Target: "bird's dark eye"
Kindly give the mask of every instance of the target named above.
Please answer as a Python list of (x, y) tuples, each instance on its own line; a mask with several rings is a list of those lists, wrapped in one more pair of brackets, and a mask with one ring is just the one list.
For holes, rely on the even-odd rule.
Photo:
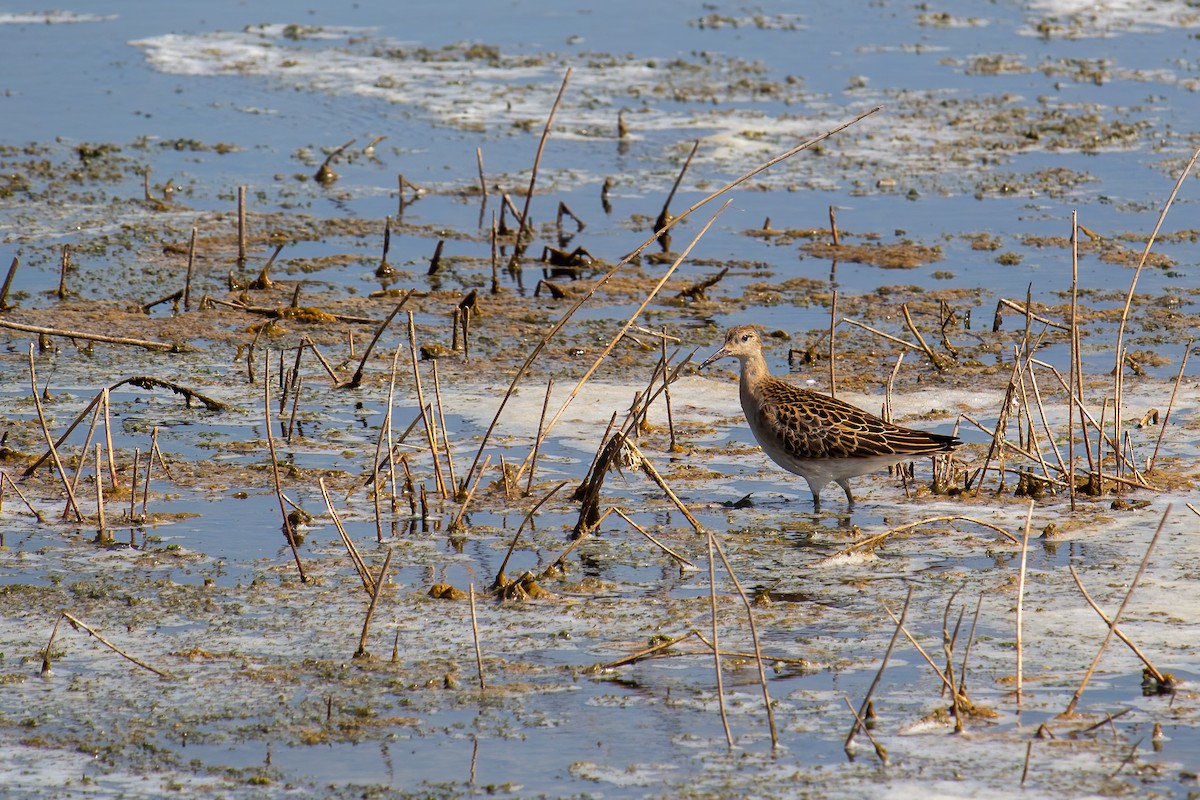
[(741, 339), (742, 342), (746, 342), (750, 341), (752, 335), (748, 334), (743, 334), (742, 338)]

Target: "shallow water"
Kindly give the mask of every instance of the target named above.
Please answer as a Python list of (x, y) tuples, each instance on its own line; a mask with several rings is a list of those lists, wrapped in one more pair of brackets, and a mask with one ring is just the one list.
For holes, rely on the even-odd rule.
[[(192, 386), (234, 406), (223, 414), (188, 408), (167, 392), (113, 391), (113, 441), (123, 472), (155, 428), (172, 475), (155, 472), (146, 527), (114, 516), (114, 547), (94, 546), (95, 524), (54, 522), (65, 504), (51, 481), (21, 481), (49, 521), (41, 525), (6, 491), (0, 554), (0, 796), (154, 797), (178, 791), (226, 796), (565, 797), (1005, 797), (1029, 794), (1187, 797), (1196, 791), (1197, 553), (1192, 518), (1196, 366), (1189, 365), (1163, 444), (1167, 491), (1129, 493), (1148, 506), (1118, 511), (1103, 497), (1071, 516), (1064, 497), (1048, 495), (1033, 510), (1024, 615), (1024, 696), (1014, 697), (1017, 547), (987, 527), (959, 519), (899, 534), (870, 556), (840, 553), (866, 536), (932, 516), (969, 516), (1020, 535), (1028, 501), (1010, 496), (914, 497), (887, 474), (857, 479), (853, 516), (833, 486), (817, 515), (803, 486), (765, 462), (743, 424), (729, 372), (687, 373), (671, 389), (684, 451), (670, 452), (660, 402), (639, 445), (703, 526), (718, 533), (741, 585), (774, 601), (754, 609), (781, 744), (772, 750), (754, 659), (726, 657), (722, 671), (733, 749), (722, 728), (711, 653), (693, 636), (667, 657), (596, 669), (669, 637), (711, 633), (707, 540), (634, 468), (607, 476), (603, 497), (697, 568), (683, 568), (613, 514), (568, 556), (565, 576), (540, 579), (552, 599), (498, 602), (485, 595), (520, 527), (507, 576), (544, 570), (566, 549), (580, 509), (566, 497), (585, 476), (609, 419), (647, 385), (655, 352), (622, 347), (572, 404), (542, 450), (532, 497), (566, 486), (526, 523), (532, 502), (484, 481), (459, 530), (450, 530), (460, 504), (432, 498), (427, 515), (385, 506), (378, 540), (374, 502), (363, 488), (388, 403), (386, 368), (405, 331), (389, 330), (361, 390), (332, 390), (321, 368), (307, 362), (299, 434), (289, 443), (274, 424), (286, 494), (312, 515), (298, 553), (315, 580), (298, 583), (266, 457), (261, 385), (247, 380), (244, 354), (255, 318), (191, 311), (193, 353), (158, 354), (101, 345), (85, 353), (63, 338), (35, 355), (52, 431), (61, 431), (105, 384), (143, 373)], [(681, 351), (715, 343), (720, 326), (754, 321), (822, 351), (835, 287), (843, 313), (907, 338), (889, 298), (944, 299), (973, 319), (949, 335), (996, 371), (956, 381), (907, 355), (894, 403), (897, 418), (963, 438), (977, 467), (991, 437), (956, 419), (964, 412), (992, 427), (1024, 319), (1010, 313), (1000, 334), (990, 331), (997, 299), (1031, 297), (1061, 320), (1070, 279), (1070, 211), (1100, 238), (1083, 240), (1079, 279), (1086, 299), (1085, 370), (1097, 398), (1109, 382), (1116, 320), (1142, 246), (1196, 139), (1197, 9), (1185, 3), (964, 2), (951, 11), (887, 2), (744, 5), (611, 3), (585, 11), (550, 2), (280, 3), (135, 4), (114, 0), (96, 8), (0, 15), (0, 146), (7, 176), (0, 181), (0, 264), (20, 257), (7, 318), (55, 311), (61, 246), (72, 245), (74, 298), (135, 307), (178, 287), (181, 258), (162, 245), (234, 236), (236, 186), (246, 186), (253, 227), (250, 271), (270, 256), (269, 233), (287, 231), (274, 277), (312, 299), (380, 319), (395, 301), (373, 300), (385, 216), (397, 219), (388, 260), (430, 300), (413, 306), (420, 339), (447, 342), (447, 310), (468, 289), (487, 290), (498, 187), (521, 201), (540, 132), (567, 67), (572, 70), (540, 168), (532, 209), (542, 243), (555, 244), (554, 207), (562, 200), (588, 224), (568, 239), (610, 264), (642, 243), (694, 139), (701, 144), (671, 208), (677, 213), (764, 160), (881, 104), (882, 112), (751, 180), (679, 269), (684, 285), (731, 268), (703, 302), (655, 302), (643, 319), (681, 338)], [(1185, 184), (1144, 273), (1127, 342), (1146, 372), (1126, 378), (1126, 422), (1165, 404), (1192, 334), (1195, 178)], [(554, 410), (644, 293), (639, 284), (584, 307), (511, 401), (487, 454), (518, 465), (536, 437), (547, 375), (555, 373)], [(942, 629), (963, 614), (954, 663), (982, 598), (968, 665), (971, 700), (997, 713), (951, 736), (939, 677), (901, 636), (874, 700), (885, 767), (860, 733), (851, 759), (841, 746), (884, 654), (910, 586), (909, 630), (942, 669)], [(476, 322), (482, 359), (443, 367), (446, 425), (461, 478), (491, 420), (515, 362), (495, 313)], [(1069, 565), (1110, 616), (1122, 599), (1168, 502), (1175, 506), (1120, 626), (1182, 687), (1174, 696), (1142, 696), (1140, 661), (1113, 641), (1072, 720), (1059, 718), (1106, 629), (1074, 588)], [(27, 376), (30, 335), (1, 330), (3, 427), (18, 455), (42, 449)], [(896, 347), (842, 324), (842, 397), (876, 411)], [(940, 247), (939, 259), (898, 270), (822, 257), (831, 205), (846, 243)], [(363, 659), (353, 659), (368, 602), (320, 496), (318, 477), (373, 572), (393, 555)], [(64, 608), (175, 680), (161, 681), (63, 623), (47, 676), (37, 675), (55, 618)], [(536, 291), (537, 269), (498, 277), (526, 315), (549, 327), (566, 305)], [(740, 598), (718, 566), (720, 649), (753, 649)], [(194, 293), (230, 298), (227, 250), (202, 252)], [(427, 597), (434, 583), (473, 588), (487, 688), (478, 688), (469, 604)], [(403, 350), (393, 426), (403, 429), (418, 411)], [(311, 179), (326, 154), (353, 138), (327, 187)], [(419, 442), (409, 451), (416, 482), (432, 487), (433, 463)], [(1065, 371), (1069, 345), (1052, 334), (1037, 355)], [(709, 206), (672, 231), (680, 251), (715, 209)], [(1049, 424), (1061, 431), (1068, 415), (1061, 394), (1046, 386)], [(175, 201), (164, 208), (142, 201), (145, 168), (156, 197), (170, 179)], [(1126, 426), (1143, 462), (1158, 431)], [(426, 276), (433, 245), (444, 237), (448, 269)], [(825, 389), (827, 362), (795, 376)], [(149, 312), (146, 328), (176, 319), (166, 303)], [(271, 344), (287, 348), (307, 329), (296, 323)], [(81, 505), (93, 509), (95, 481), (85, 469)], [(64, 318), (86, 328), (106, 325), (71, 308)], [(320, 346), (350, 364), (346, 348), (330, 335)], [(478, 196), (477, 146), (492, 195)], [(938, 323), (926, 304), (917, 315), (928, 336)], [(774, 344), (771, 366), (787, 372), (788, 356)], [(399, 205), (398, 175), (416, 185)], [(566, 284), (582, 291), (599, 269)]]

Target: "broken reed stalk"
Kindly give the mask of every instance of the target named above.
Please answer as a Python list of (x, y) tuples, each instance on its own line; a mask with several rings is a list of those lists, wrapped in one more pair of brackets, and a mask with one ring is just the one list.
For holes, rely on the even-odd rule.
[(901, 309), (906, 325), (917, 340), (919, 346), (929, 359), (932, 365), (939, 371), (944, 371), (947, 367), (945, 360), (933, 351), (928, 345), (913, 322), (911, 315), (906, 304), (902, 304)]
[(183, 291), (183, 303), (185, 312), (190, 311), (191, 287), (195, 261), (198, 228), (192, 227), (188, 251), (188, 257), (185, 278), (185, 285)]
[(485, 690), (486, 686), (481, 645), (476, 612), (474, 583), (469, 584), (469, 593), (468, 593), (471, 617), (472, 630), (478, 676), (479, 686), (481, 690)]
[(50, 638), (43, 652), (43, 663), (40, 673), (44, 675), (52, 670), (50, 653), (60, 624), (64, 619), (76, 630), (81, 629), (93, 637), (102, 644), (115, 653), (138, 666), (153, 673), (166, 680), (171, 680), (175, 676), (156, 668), (127, 653), (115, 645), (95, 630), (68, 612), (63, 610), (53, 626)]
[(913, 350), (922, 351), (922, 348), (918, 345), (910, 343), (865, 324), (852, 319), (843, 317), (838, 323), (844, 322), (867, 331), (902, 346)]
[(886, 748), (879, 744), (872, 734), (869, 727), (864, 721), (860, 714), (853, 706), (848, 696), (843, 695), (843, 701), (854, 718), (857, 728), (863, 732), (871, 743), (882, 764), (886, 765), (888, 761), (888, 754)]
[(98, 441), (95, 446), (95, 479), (96, 489), (98, 530), (95, 542), (101, 544), (107, 544), (112, 542), (113, 538), (107, 530), (104, 507), (102, 450), (102, 446)]
[[(114, 456), (114, 449), (112, 439), (112, 429), (110, 413), (110, 393), (106, 387), (102, 392), (102, 404), (104, 412), (104, 420), (105, 440), (108, 456), (107, 463), (111, 488), (116, 492), (119, 488), (119, 481)], [(100, 480), (100, 472), (98, 471), (96, 480)]]
[(409, 289), (389, 314), (377, 328), (361, 359), (358, 367), (352, 377), (348, 382), (338, 385), (338, 388), (357, 388), (361, 383), (366, 363), (372, 351), (386, 328), (410, 298), (415, 290)]
[(670, 488), (662, 477), (637, 446), (624, 437), (623, 446), (627, 453), (640, 469), (658, 485), (690, 524), (696, 532), (703, 533), (704, 529), (691, 513), (685, 505)]
[(1122, 392), (1125, 352), (1123, 343), (1126, 326), (1136, 286), (1154, 243), (1160, 231), (1166, 216), (1190, 172), (1200, 157), (1200, 148), (1197, 148), (1189, 161), (1182, 171), (1161, 212), (1135, 269), (1124, 304), (1118, 326), (1115, 345), (1116, 358), (1114, 384), (1114, 399), (1115, 407), (1112, 423), (1113, 439), (1120, 441)]
[(1183, 354), (1173, 389), (1156, 441), (1153, 453), (1147, 463), (1146, 473), (1152, 473), (1173, 407), (1194, 339), (1189, 338)]
[(1085, 600), (1089, 605), (1101, 618), (1117, 638), (1127, 645), (1136, 656), (1141, 660), (1150, 676), (1162, 686), (1170, 686), (1175, 682), (1155, 667), (1140, 649), (1125, 633), (1116, 628), (1113, 622), (1092, 598), (1083, 585), (1080, 578), (1073, 565), (1067, 565), (1076, 584)]
[(302, 583), (308, 583), (299, 554), (294, 533), (283, 494), (273, 433), (272, 434), (270, 382), (270, 358), (264, 358), (264, 413), (265, 427), (274, 484), (283, 522), (283, 527), (288, 544), (291, 550), (297, 567), (299, 578)]
[[(952, 694), (957, 692), (957, 687), (952, 683), (943, 670), (939, 667), (916, 639), (903, 625), (891, 609), (884, 605), (884, 610), (894, 622), (900, 623), (900, 630), (942, 682), (944, 688), (949, 690)], [(955, 699), (955, 708), (959, 706), (961, 699)]]
[[(87, 463), (87, 456), (90, 450), (95, 429), (98, 423), (101, 409), (99, 404), (97, 403), (83, 443), (80, 449), (80, 453), (77, 462), (77, 467), (71, 480), (71, 491), (78, 491), (79, 483)], [(69, 500), (64, 506), (61, 517), (64, 521), (70, 517), (71, 505)], [(62, 438), (55, 446), (61, 446)]]
[(432, 370), (434, 383), (435, 397), (441, 431), (442, 444), (445, 451), (450, 487), (456, 498), (460, 498), (466, 487), (458, 485), (456, 479), (452, 451), (448, 436), (448, 427), (446, 423), (440, 388), (440, 384), (437, 359), (433, 359)]
[[(830, 397), (836, 399), (835, 360), (835, 332), (837, 321), (837, 307), (838, 293), (836, 288), (832, 294), (829, 335), (829, 391)], [(833, 223), (833, 208), (831, 204), (830, 208), (831, 226), (834, 231), (835, 246), (837, 242), (836, 228)]]
[[(373, 474), (371, 494), (377, 535), (377, 542), (383, 542), (382, 512), (380, 502), (380, 495), (383, 487), (386, 483), (386, 478), (379, 475), (378, 468)], [(384, 442), (388, 440), (388, 456), (391, 452), (390, 439), (392, 405), (389, 403), (376, 440), (375, 457), (376, 465), (389, 459), (382, 458)]]
[(971, 647), (974, 640), (982, 606), (983, 592), (980, 592), (972, 623), (960, 668), (958, 684), (960, 693), (966, 696), (967, 690), (966, 683), (967, 665)]
[[(68, 479), (54, 441), (48, 429), (37, 383), (34, 356), (34, 345), (30, 342), (29, 353), (30, 377), (33, 397), (40, 426), (49, 448), (49, 453), (52, 460), (67, 493), (70, 507), (74, 509), (77, 523), (84, 519)], [(41, 463), (42, 459), (26, 470), (26, 476), (30, 475), (37, 465)]]
[(525, 493), (527, 497), (532, 491), (532, 486), (536, 471), (539, 452), (545, 421), (546, 414), (551, 396), (553, 385), (553, 375), (548, 379), (546, 390), (531, 458), (531, 463)]
[(730, 728), (724, 699), (721, 657), (719, 650), (718, 629), (718, 610), (715, 576), (715, 567), (714, 536), (710, 530), (707, 534), (707, 543), (709, 567), (712, 648), (715, 670), (717, 699), (722, 724), (729, 750), (733, 749), (734, 743)]
[(486, 200), (489, 196), (487, 184), (485, 179), (484, 164), (481, 147), (476, 148), (477, 163), (481, 192), (484, 199)]
[(1068, 389), (1069, 400), (1068, 411), (1068, 487), (1071, 512), (1075, 512), (1077, 503), (1075, 447), (1075, 397), (1082, 394), (1082, 375), (1081, 342), (1079, 332), (1078, 307), (1078, 239), (1079, 227), (1077, 219), (1077, 210), (1072, 209), (1071, 218), (1071, 251), (1070, 322), (1070, 362), (1069, 366), (1070, 378)]
[(672, 220), (669, 207), (700, 145), (700, 140), (696, 140), (682, 166), (665, 200), (659, 215), (656, 219), (654, 226), (655, 231), (664, 230), (669, 227)]
[(482, 439), (471, 467), (463, 480), (470, 481), (494, 430), (509, 400), (531, 365), (553, 336), (557, 334), (576, 311), (647, 247), (659, 238), (669, 229), (708, 203), (754, 177), (761, 172), (834, 135), (881, 110), (882, 106), (877, 106), (844, 123), (796, 146), (756, 167), (700, 200), (672, 219), (666, 228), (656, 232), (638, 247), (624, 257), (594, 283), (563, 315), (542, 338), (515, 373)]
[(246, 262), (246, 231), (247, 227), (246, 220), (246, 207), (245, 202), (246, 190), (246, 186), (239, 186), (237, 193), (237, 242), (238, 248), (237, 263), (239, 267), (244, 267)]
[(369, 654), (366, 650), (366, 644), (369, 633), (369, 628), (383, 586), (386, 582), (387, 573), (394, 550), (389, 547), (386, 553), (385, 558), (378, 577), (374, 582), (374, 587), (364, 621), (357, 650), (352, 658), (370, 658)]
[(652, 535), (642, 527), (632, 520), (622, 509), (614, 506), (609, 510), (616, 513), (645, 538), (677, 562), (682, 567), (686, 567), (690, 569), (696, 569), (692, 562), (675, 552), (670, 548), (660, 542)]
[[(5, 471), (0, 470), (0, 489), (1, 491), (5, 480), (12, 489), (13, 489), (29, 511), (40, 524), (46, 524), (47, 521), (40, 511), (35, 508), (19, 487)], [(3, 494), (0, 494), (1, 499)]]
[(1138, 570), (1131, 583), (1121, 603), (1108, 626), (1108, 631), (1098, 651), (1064, 712), (1059, 716), (1068, 717), (1073, 715), (1084, 691), (1099, 661), (1116, 631), (1121, 617), (1148, 564), (1149, 559), (1173, 506), (1168, 505), (1148, 545)]
[(42, 336), (49, 336), (139, 347), (146, 349), (167, 352), (180, 352), (182, 347), (176, 344), (123, 337), (109, 336), (102, 334), (71, 330), (44, 327), (20, 323), (0, 318), (0, 328), (38, 334)]
[(1022, 537), (1017, 587), (1016, 614), (1016, 696), (1018, 709), (1021, 705), (1023, 685), (1023, 610), (1025, 585), (1027, 572), (1027, 555), (1032, 516), (1035, 502), (1030, 500), (1029, 507)]
[(742, 600), (746, 613), (753, 646), (758, 673), (773, 749), (779, 748), (778, 735), (766, 678), (762, 655), (751, 603), (742, 586), (736, 576), (720, 542), (714, 533), (709, 532), (710, 557), (711, 559), (711, 547), (715, 545), (716, 550), (722, 561), (728, 576)]
[(445, 499), (447, 494), (438, 452), (437, 437), (432, 416), (432, 407), (427, 406), (424, 399), (417, 352), (415, 326), (413, 315), (411, 310), (408, 314), (408, 332), (410, 355), (414, 378), (414, 386), (426, 433), (426, 438), (434, 469), (435, 486), (441, 498)]
[[(708, 221), (664, 273), (642, 302), (620, 329), (577, 383), (558, 410), (546, 425), (540, 437), (546, 437), (554, 427), (586, 383), (625, 335), (635, 324), (637, 319), (666, 283), (671, 276), (720, 215), (729, 205), (732, 200), (727, 200)], [(518, 479), (531, 457), (527, 456), (518, 471)]]
[(517, 530), (493, 581), (493, 588), (500, 586), (504, 579), (504, 572), (525, 527), (530, 521), (535, 513), (570, 481), (564, 480), (557, 485), (534, 505), (526, 514)]
[(370, 595), (374, 593), (374, 581), (352, 540), (347, 533), (333, 505), (323, 478), (319, 476), (318, 484), (331, 517), (347, 550), (352, 563), (363, 585), (364, 590)]
[(57, 291), (57, 295), (58, 299), (62, 300), (66, 299), (68, 292), (66, 286), (67, 273), (70, 268), (70, 244), (64, 244), (61, 251), (60, 272), (60, 279)]
[(491, 458), (490, 455), (485, 460), (484, 465), (474, 483), (463, 499), (462, 504), (459, 510), (449, 526), (449, 530), (455, 531), (461, 528), (463, 518), (469, 505), (475, 494), (490, 465)]
[(11, 262), (3, 284), (0, 288), (0, 311), (8, 310), (11, 306), (8, 304), (7, 300), (11, 286), (20, 263), (18, 256), (14, 256)]
[(524, 254), (525, 246), (523, 242), (528, 222), (528, 215), (537, 179), (540, 163), (550, 132), (552, 123), (565, 92), (572, 70), (569, 66), (565, 72), (559, 90), (548, 114), (538, 145), (532, 167), (529, 186), (527, 190), (522, 210), (517, 220), (518, 224), (514, 249), (508, 266), (509, 270), (515, 270)]
[[(855, 722), (844, 743), (844, 750), (850, 751), (855, 737), (860, 728), (865, 729), (863, 721), (875, 690), (880, 682), (904, 624), (910, 605), (914, 588), (910, 583), (902, 611), (884, 654), (879, 668), (855, 716)], [(886, 763), (887, 757), (886, 749), (880, 752), (881, 748), (876, 744), (876, 751), (882, 761)]]

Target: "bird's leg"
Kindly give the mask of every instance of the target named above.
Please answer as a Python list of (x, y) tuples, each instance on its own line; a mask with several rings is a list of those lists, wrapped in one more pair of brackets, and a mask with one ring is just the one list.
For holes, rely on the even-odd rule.
[(813, 490), (812, 492), (814, 508), (814, 512), (820, 512), (821, 508), (821, 504), (819, 490)]
[(853, 508), (855, 504), (854, 498), (853, 498), (848, 478), (843, 478), (836, 481), (840, 487), (844, 490), (848, 503), (848, 508)]

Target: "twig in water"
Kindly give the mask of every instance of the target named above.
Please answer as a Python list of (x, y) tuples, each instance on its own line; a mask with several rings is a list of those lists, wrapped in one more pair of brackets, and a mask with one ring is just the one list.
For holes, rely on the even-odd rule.
[(868, 725), (864, 721), (860, 715), (859, 711), (855, 710), (848, 696), (843, 695), (843, 699), (848, 709), (851, 713), (855, 720), (856, 728), (862, 731), (868, 738), (881, 762), (886, 765), (888, 761), (888, 754), (886, 748), (877, 742), (873, 736)]
[(675, 560), (680, 566), (685, 566), (690, 569), (696, 569), (693, 563), (660, 542), (648, 532), (634, 521), (619, 508), (613, 506), (613, 510), (632, 527), (653, 544), (658, 547), (669, 556)]
[(95, 543), (102, 544), (109, 544), (113, 542), (111, 532), (107, 530), (104, 506), (102, 451), (102, 446), (98, 441), (95, 446), (95, 476), (98, 518), (98, 528)]
[(1173, 507), (1168, 505), (1148, 545), (1138, 570), (1129, 587), (1120, 605), (1108, 625), (1108, 631), (1098, 651), (1066, 709), (1060, 716), (1069, 717), (1073, 715), (1085, 688), (1117, 628), (1120, 618), (1140, 580), (1148, 564), (1149, 559), (1160, 534)]
[(552, 391), (553, 385), (553, 375), (548, 379), (545, 395), (535, 439), (533, 452), (531, 458), (531, 464), (525, 494), (527, 497), (531, 492), (535, 474), (546, 414)]
[(195, 261), (196, 247), (198, 231), (196, 227), (193, 227), (191, 233), (188, 252), (188, 257), (183, 295), (184, 312), (190, 311), (191, 286)]
[(562, 481), (533, 506), (526, 514), (521, 523), (498, 570), (492, 585), (493, 589), (503, 586), (506, 581), (504, 573), (509, 560), (513, 553), (526, 524), (530, 521), (535, 513), (560, 490), (565, 486), (568, 481)]
[[(675, 219), (670, 213), (669, 207), (700, 145), (700, 140), (696, 140), (693, 145), (678, 174), (674, 183), (665, 200), (659, 215), (654, 224), (654, 229), (656, 233), (665, 231)], [(669, 245), (664, 244), (664, 249), (669, 249)]]
[(988, 522), (975, 518), (958, 515), (946, 515), (927, 518), (898, 526), (855, 543), (830, 556), (827, 560), (872, 550), (888, 537), (924, 525), (939, 522), (960, 520), (980, 525), (996, 531), (1013, 543), (1017, 543), (1018, 539), (1000, 527)]
[(490, 455), (489, 455), (480, 471), (475, 483), (467, 493), (458, 512), (450, 524), (449, 530), (454, 531), (461, 529), (462, 520), (470, 503), (487, 471), (488, 466), (490, 466)]
[(414, 386), (426, 433), (426, 438), (433, 464), (436, 489), (443, 500), (447, 497), (446, 487), (442, 473), (438, 451), (437, 437), (432, 416), (432, 408), (426, 405), (424, 398), (418, 360), (414, 319), (412, 312), (408, 312), (408, 333), (411, 361), (414, 379)]
[(14, 490), (30, 512), (37, 520), (40, 524), (45, 524), (46, 520), (42, 514), (31, 504), (29, 500), (20, 489), (18, 485), (12, 479), (7, 472), (0, 470), (0, 489), (2, 489), (3, 484), (6, 480), (8, 485)]

